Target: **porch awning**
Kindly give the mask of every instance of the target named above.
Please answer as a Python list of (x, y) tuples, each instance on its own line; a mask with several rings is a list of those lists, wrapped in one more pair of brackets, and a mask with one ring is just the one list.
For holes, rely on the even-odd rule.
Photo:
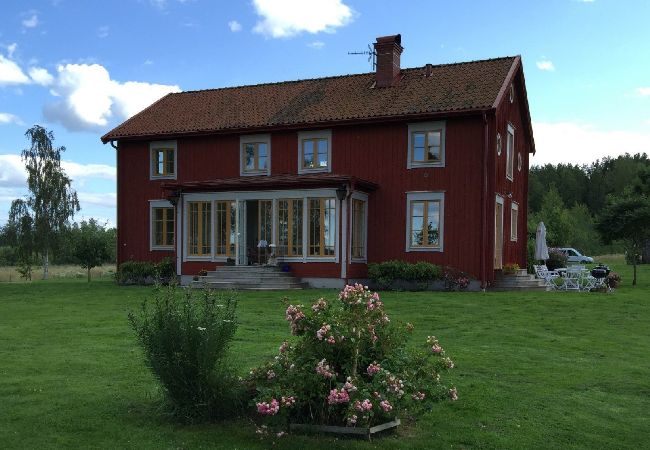
[(378, 184), (349, 175), (325, 174), (293, 175), (287, 174), (285, 175), (261, 176), (246, 176), (214, 180), (183, 182), (165, 182), (161, 186), (167, 197), (174, 193), (228, 191), (235, 190), (240, 191), (313, 188), (338, 188), (344, 185), (353, 190), (358, 190), (369, 192), (377, 190)]

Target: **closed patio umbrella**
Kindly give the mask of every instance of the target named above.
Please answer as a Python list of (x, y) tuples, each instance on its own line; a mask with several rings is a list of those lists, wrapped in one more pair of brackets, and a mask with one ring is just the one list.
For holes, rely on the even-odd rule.
[(548, 260), (549, 256), (548, 249), (546, 241), (546, 229), (544, 223), (541, 221), (538, 225), (536, 233), (535, 254), (535, 260)]

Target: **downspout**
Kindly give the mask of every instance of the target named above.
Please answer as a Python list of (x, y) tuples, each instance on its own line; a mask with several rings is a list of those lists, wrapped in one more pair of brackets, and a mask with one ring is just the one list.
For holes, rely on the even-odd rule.
[(487, 250), (486, 247), (488, 241), (487, 236), (487, 176), (488, 170), (487, 166), (488, 160), (489, 132), (487, 116), (486, 112), (483, 112), (484, 133), (483, 152), (483, 161), (482, 170), (483, 174), (481, 196), (482, 209), (481, 216), (481, 238), (482, 242), (481, 247), (481, 265), (480, 269), (481, 275), (481, 288), (484, 292), (487, 288), (486, 259)]
[(117, 153), (118, 147), (118, 143), (114, 140), (109, 141), (111, 147), (115, 149), (116, 173), (116, 250), (116, 269), (119, 269), (119, 264), (121, 260), (121, 253), (122, 253), (120, 244), (121, 240), (120, 238), (121, 236), (119, 224), (119, 205), (120, 193), (119, 170), (119, 157)]

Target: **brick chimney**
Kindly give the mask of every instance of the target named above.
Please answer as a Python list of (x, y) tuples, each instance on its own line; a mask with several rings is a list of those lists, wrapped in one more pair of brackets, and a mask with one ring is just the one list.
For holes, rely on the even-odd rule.
[(389, 87), (398, 84), (400, 77), (400, 56), (403, 50), (401, 43), (401, 34), (386, 36), (377, 38), (374, 47), (376, 55), (376, 87)]

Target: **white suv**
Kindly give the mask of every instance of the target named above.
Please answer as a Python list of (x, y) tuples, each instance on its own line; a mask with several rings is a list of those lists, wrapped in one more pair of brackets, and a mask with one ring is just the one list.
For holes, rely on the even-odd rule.
[(576, 263), (580, 264), (587, 263), (593, 263), (594, 261), (592, 257), (587, 256), (583, 255), (577, 250), (573, 248), (555, 248), (550, 250), (557, 251), (563, 254), (567, 257), (567, 263)]

